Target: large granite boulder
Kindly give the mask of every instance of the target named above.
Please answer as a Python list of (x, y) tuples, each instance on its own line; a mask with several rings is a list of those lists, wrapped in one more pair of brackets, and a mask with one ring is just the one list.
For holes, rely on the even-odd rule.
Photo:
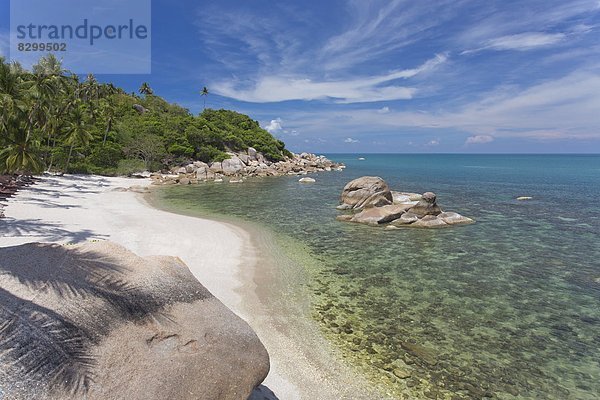
[(353, 222), (363, 223), (371, 225), (377, 225), (387, 223), (395, 220), (401, 217), (406, 211), (412, 207), (411, 205), (394, 204), (392, 205), (387, 205), (379, 207), (373, 207), (367, 208), (354, 215), (350, 221)]
[(393, 198), (389, 187), (385, 181), (379, 177), (375, 177), (365, 176), (354, 180), (348, 183), (344, 188), (341, 197), (341, 205), (337, 207), (340, 209), (351, 209), (358, 210), (369, 207), (378, 207), (392, 204)]
[(254, 388), (262, 382), (269, 370), (269, 359), (265, 348), (250, 327), (208, 292), (177, 257), (139, 257), (120, 246), (105, 241), (76, 246), (63, 246), (51, 244), (30, 244), (0, 249), (0, 385), (2, 398), (14, 399), (247, 399)]
[(214, 162), (210, 164), (209, 170), (214, 173), (220, 173), (223, 171), (222, 164), (221, 162)]
[(250, 146), (247, 150), (248, 156), (250, 161), (257, 161), (257, 150), (251, 147)]
[(233, 157), (225, 160), (221, 164), (222, 170), (224, 175), (229, 176), (235, 175), (241, 173), (246, 165), (237, 157)]

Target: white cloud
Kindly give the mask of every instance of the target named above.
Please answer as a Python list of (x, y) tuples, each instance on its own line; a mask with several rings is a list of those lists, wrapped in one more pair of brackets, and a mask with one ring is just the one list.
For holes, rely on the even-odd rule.
[(349, 137), (344, 140), (344, 143), (357, 143), (360, 141)]
[(385, 114), (390, 112), (390, 108), (387, 106), (385, 106), (380, 109), (376, 111), (381, 114)]
[(470, 144), (482, 144), (489, 143), (493, 141), (494, 141), (494, 137), (490, 135), (475, 135), (467, 138), (465, 144), (469, 145)]
[(258, 79), (253, 86), (247, 89), (238, 87), (234, 82), (222, 82), (213, 84), (213, 93), (243, 101), (260, 103), (299, 100), (333, 99), (337, 103), (346, 103), (369, 102), (406, 99), (412, 99), (417, 89), (388, 83), (398, 79), (407, 79), (432, 70), (447, 60), (447, 55), (439, 54), (416, 68), (393, 71), (385, 75), (334, 81), (317, 81), (306, 78), (279, 76), (265, 76)]
[(270, 121), (264, 128), (266, 130), (270, 133), (273, 134), (277, 134), (282, 132), (283, 131), (282, 122), (283, 122), (281, 118), (277, 118), (275, 119)]
[(434, 139), (426, 143), (426, 146), (438, 146), (440, 144), (440, 140), (438, 139)]
[(562, 33), (552, 33), (530, 32), (505, 36), (493, 39), (487, 43), (487, 47), (498, 50), (528, 50), (540, 47), (544, 47), (558, 43), (565, 39), (566, 35)]

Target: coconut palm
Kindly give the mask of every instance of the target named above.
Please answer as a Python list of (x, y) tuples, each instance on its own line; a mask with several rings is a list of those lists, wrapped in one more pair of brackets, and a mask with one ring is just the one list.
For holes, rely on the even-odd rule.
[(39, 141), (27, 137), (25, 130), (20, 125), (17, 120), (12, 119), (8, 125), (8, 133), (4, 139), (6, 145), (0, 152), (0, 172), (7, 173), (24, 173), (28, 174), (41, 172), (43, 168), (41, 161), (38, 156)]
[(205, 97), (204, 98), (204, 109), (206, 109), (206, 97), (208, 96), (209, 92), (208, 88), (205, 85), (201, 91), (201, 96)]
[(67, 170), (71, 160), (73, 150), (76, 145), (87, 145), (92, 137), (88, 130), (88, 127), (86, 119), (86, 111), (82, 104), (77, 104), (72, 110), (69, 115), (65, 133), (66, 135), (65, 143), (70, 146), (68, 156), (65, 167), (65, 170)]
[(153, 91), (147, 82), (143, 82), (139, 90), (140, 94), (147, 95), (152, 95), (153, 93)]
[(51, 75), (63, 75), (66, 71), (62, 66), (62, 62), (53, 54), (48, 54), (48, 55), (41, 57), (37, 64), (33, 66), (33, 70), (32, 70), (34, 74)]
[(26, 76), (0, 59), (0, 142), (3, 146), (0, 152), (0, 172), (38, 172), (41, 168), (41, 163), (37, 157), (38, 141), (32, 139), (31, 134), (34, 125), (41, 116), (38, 107), (32, 107), (30, 100), (33, 94), (37, 93), (35, 84), (26, 80)]

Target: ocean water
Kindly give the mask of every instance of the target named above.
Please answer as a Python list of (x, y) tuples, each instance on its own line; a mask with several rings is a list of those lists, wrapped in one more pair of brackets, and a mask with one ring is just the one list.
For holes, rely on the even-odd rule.
[[(202, 184), (195, 186), (164, 188), (157, 195), (161, 201), (182, 211), (229, 216), (252, 222), (294, 242), (311, 262), (294, 268), (307, 268), (307, 284), (313, 296), (311, 314), (346, 359), (396, 398), (466, 399), (477, 398), (522, 399), (598, 399), (600, 395), (600, 155), (363, 155), (364, 161), (358, 160), (359, 155), (328, 155), (331, 159), (347, 164), (345, 172), (319, 173), (314, 184), (298, 184), (298, 177), (251, 179), (242, 184)], [(417, 192), (434, 191), (443, 210), (455, 211), (475, 219), (476, 224), (435, 230), (403, 229), (394, 231), (336, 221), (336, 207), (344, 184), (364, 174), (383, 177), (394, 190)], [(519, 196), (532, 196), (532, 201), (516, 201)]]

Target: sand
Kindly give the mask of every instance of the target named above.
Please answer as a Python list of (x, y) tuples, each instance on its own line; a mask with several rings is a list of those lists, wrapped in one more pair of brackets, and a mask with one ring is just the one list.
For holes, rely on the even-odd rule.
[[(303, 316), (296, 304), (286, 304), (286, 298), (277, 298), (279, 281), (270, 278), (277, 275), (277, 259), (263, 248), (269, 246), (268, 241), (258, 233), (227, 223), (175, 214), (153, 208), (144, 199), (142, 191), (151, 184), (149, 180), (87, 176), (45, 177), (37, 184), (21, 191), (7, 202), (4, 219), (0, 219), (0, 247), (32, 242), (80, 243), (85, 241), (108, 240), (119, 243), (140, 256), (157, 255), (176, 256), (186, 263), (196, 278), (230, 309), (247, 321), (256, 332), (268, 351), (271, 359), (271, 371), (264, 383), (263, 392), (273, 391), (276, 397), (283, 400), (306, 399), (372, 399), (381, 397), (368, 390), (369, 385), (339, 359), (333, 348), (322, 338), (314, 324)], [(133, 186), (137, 187), (136, 191), (124, 190)]]

